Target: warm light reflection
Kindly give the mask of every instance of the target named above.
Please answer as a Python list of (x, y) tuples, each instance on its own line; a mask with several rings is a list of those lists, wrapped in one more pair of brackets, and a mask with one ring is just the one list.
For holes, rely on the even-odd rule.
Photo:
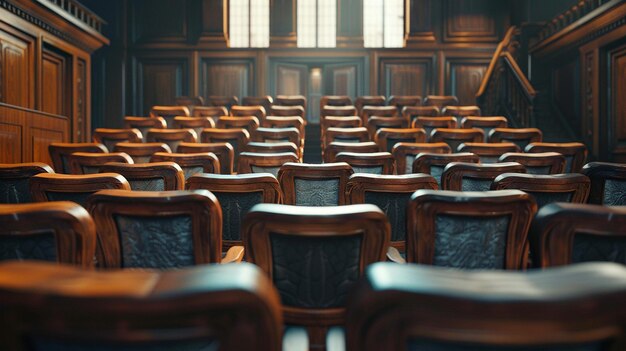
[(364, 47), (404, 47), (404, 0), (364, 0), (363, 25)]

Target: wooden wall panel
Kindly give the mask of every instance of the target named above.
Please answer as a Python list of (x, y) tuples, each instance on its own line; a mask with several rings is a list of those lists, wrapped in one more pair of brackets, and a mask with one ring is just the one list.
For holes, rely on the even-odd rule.
[(281, 63), (276, 65), (274, 82), (276, 87), (274, 95), (308, 95), (308, 73), (309, 69), (307, 65), (303, 64)]
[(131, 15), (133, 19), (130, 23), (132, 27), (132, 38), (137, 42), (184, 41), (188, 33), (187, 28), (188, 24), (187, 1), (155, 0), (134, 0), (128, 2), (131, 8)]
[(623, 45), (609, 51), (608, 56), (610, 60), (609, 72), (611, 92), (609, 99), (609, 112), (607, 122), (606, 130), (608, 134), (608, 145), (612, 158), (616, 162), (626, 162), (626, 98), (625, 100), (626, 92), (626, 45)]
[(34, 84), (34, 57), (33, 42), (29, 37), (13, 35), (7, 31), (0, 30), (0, 38), (1, 54), (0, 59), (2, 63), (0, 70), (2, 75), (0, 84), (1, 92), (1, 101), (6, 103), (28, 108), (33, 107), (34, 101), (34, 94), (33, 90)]
[(387, 96), (394, 95), (416, 95), (425, 96), (429, 94), (434, 94), (433, 79), (433, 75), (435, 71), (435, 63), (433, 58), (414, 59), (404, 58), (384, 58), (380, 60), (379, 68), (380, 76), (378, 85), (380, 94)]
[(582, 130), (580, 115), (580, 100), (578, 97), (580, 93), (580, 70), (578, 57), (573, 57), (569, 62), (563, 61), (552, 73), (552, 89), (553, 101), (558, 110), (573, 128), (577, 132)]
[(506, 9), (506, 1), (478, 0), (444, 0), (445, 23), (444, 30), (444, 41), (469, 41), (478, 42), (482, 41), (495, 42), (499, 40), (501, 31), (499, 23), (502, 19), (502, 11)]
[(66, 68), (67, 64), (65, 58), (48, 50), (44, 50), (42, 57), (42, 75), (41, 110), (53, 114), (66, 115), (66, 107), (65, 105), (67, 89), (65, 89), (69, 78)]
[(0, 122), (0, 150), (2, 150), (0, 157), (0, 163), (18, 163), (22, 161), (22, 154), (23, 150), (22, 143), (23, 128), (20, 124), (15, 124)]
[(51, 165), (52, 161), (50, 157), (48, 148), (51, 143), (60, 142), (64, 141), (64, 135), (63, 131), (51, 129), (47, 129), (35, 127), (31, 127), (30, 132), (32, 143), (30, 146), (31, 154), (30, 159), (35, 160)]
[(445, 95), (456, 95), (459, 100), (459, 104), (464, 105), (476, 105), (476, 100), (475, 95), (479, 88), (489, 64), (489, 59), (485, 58), (464, 58), (457, 57), (446, 59), (446, 76), (445, 80), (446, 84)]
[(255, 95), (254, 66), (254, 59), (216, 59), (206, 58), (201, 60), (201, 95), (206, 98), (211, 95), (236, 96), (241, 100), (244, 96), (251, 96)]
[(340, 95), (346, 95), (354, 98), (358, 96), (359, 86), (358, 71), (358, 67), (354, 65), (336, 64), (338, 65), (326, 65), (324, 75), (328, 83), (326, 85), (325, 94)]
[(185, 58), (156, 58), (138, 57), (136, 62), (137, 86), (137, 91), (135, 96), (132, 100), (137, 104), (135, 108), (141, 115), (147, 115), (152, 106), (157, 105), (171, 105), (175, 103), (175, 97), (188, 94), (188, 60)]

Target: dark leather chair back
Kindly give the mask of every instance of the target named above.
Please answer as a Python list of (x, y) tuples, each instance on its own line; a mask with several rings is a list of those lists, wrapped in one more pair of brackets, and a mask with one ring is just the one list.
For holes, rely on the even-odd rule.
[(54, 173), (53, 169), (46, 163), (36, 163), (0, 164), (0, 203), (27, 203), (34, 202), (29, 186), (30, 178), (35, 175), (41, 173)]

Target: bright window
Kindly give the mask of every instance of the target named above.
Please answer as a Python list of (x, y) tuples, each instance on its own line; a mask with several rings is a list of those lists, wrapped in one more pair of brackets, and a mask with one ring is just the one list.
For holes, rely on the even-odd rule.
[(384, 47), (391, 48), (404, 46), (404, 0), (364, 0), (363, 26), (364, 44), (365, 47)]
[(269, 0), (230, 0), (229, 16), (230, 32), (229, 30), (230, 43), (230, 47), (269, 47), (270, 21), (270, 15)]
[(336, 0), (297, 0), (297, 47), (336, 47)]

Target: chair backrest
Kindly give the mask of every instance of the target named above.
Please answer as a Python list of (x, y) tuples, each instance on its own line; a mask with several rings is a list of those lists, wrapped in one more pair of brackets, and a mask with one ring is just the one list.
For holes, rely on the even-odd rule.
[(455, 117), (451, 116), (439, 116), (435, 117), (423, 116), (418, 116), (413, 119), (412, 126), (414, 128), (423, 128), (425, 131), (427, 136), (429, 136), (435, 128), (443, 128), (452, 129), (457, 127), (457, 122)]
[(322, 122), (326, 116), (359, 116), (358, 111), (356, 107), (351, 105), (343, 106), (332, 106), (326, 105), (321, 108), (320, 115), (320, 122)]
[(168, 145), (172, 151), (177, 150), (178, 146), (181, 142), (198, 142), (198, 136), (194, 130), (186, 128), (188, 129), (149, 129), (147, 133), (147, 142), (159, 142), (164, 143)]
[(364, 107), (367, 106), (385, 106), (386, 104), (386, 100), (384, 96), (360, 96), (355, 99), (354, 107), (355, 106), (356, 107), (358, 112), (359, 116), (361, 116)]
[(318, 207), (305, 207), (271, 204), (258, 204), (253, 207), (243, 220), (242, 233), (248, 260), (257, 265), (269, 275), (280, 294), (286, 323), (321, 327), (340, 324), (344, 321), (346, 298), (348, 293), (359, 278), (367, 265), (384, 259), (389, 239), (390, 226), (385, 214), (374, 205), (357, 205), (335, 206), (322, 209)]
[(249, 264), (225, 265), (214, 265), (167, 271), (118, 270), (102, 271), (89, 271), (62, 265), (54, 265), (32, 262), (8, 262), (0, 265), (0, 306), (10, 319), (2, 319), (0, 340), (6, 349), (18, 351), (34, 349), (91, 350), (163, 350), (209, 350), (218, 349), (228, 351), (253, 349), (257, 350), (274, 351), (281, 349), (282, 321), (279, 296), (269, 280), (261, 270)]
[(229, 114), (228, 108), (224, 106), (195, 106), (193, 112), (193, 116), (200, 117), (209, 117), (215, 122), (219, 116), (223, 116)]
[(130, 164), (116, 163), (108, 163), (100, 168), (100, 172), (110, 172), (120, 174), (127, 179), (131, 189), (139, 191), (156, 191), (179, 190), (183, 190), (185, 180), (182, 168), (177, 164), (173, 162), (161, 162), (157, 163)]
[(168, 128), (173, 128), (173, 121), (176, 116), (191, 116), (188, 106), (153, 106), (148, 114), (152, 117), (161, 117), (165, 119)]
[(278, 106), (300, 106), (304, 108), (304, 110), (306, 110), (307, 104), (307, 100), (305, 96), (301, 95), (277, 95), (275, 99), (274, 100), (274, 104)]
[(394, 146), (399, 143), (415, 143), (426, 142), (426, 132), (421, 128), (380, 128), (376, 133), (374, 141), (379, 145), (381, 151), (386, 152), (391, 152)]
[(353, 116), (327, 116), (323, 118), (320, 122), (322, 133), (323, 134), (327, 128), (333, 127), (344, 128), (349, 128), (362, 127), (362, 121), (360, 117), (355, 115)]
[(47, 164), (37, 162), (35, 163), (0, 164), (0, 203), (12, 204), (23, 203), (29, 203), (34, 202), (29, 187), (30, 178), (35, 175), (41, 173), (54, 173), (53, 169)]
[(539, 209), (550, 203), (559, 202), (586, 203), (589, 194), (590, 182), (588, 177), (582, 174), (573, 173), (567, 174), (545, 175), (541, 175), (514, 173), (504, 173), (495, 178), (491, 186), (491, 190), (519, 189), (534, 196)]
[(167, 123), (164, 118), (160, 117), (146, 117), (128, 116), (124, 116), (124, 127), (128, 129), (136, 129), (140, 131), (142, 135), (142, 141), (146, 142), (147, 132), (150, 129), (163, 129), (167, 128)]
[(281, 153), (286, 152), (293, 153), (297, 155), (299, 153), (299, 149), (297, 145), (291, 142), (250, 142), (246, 145), (245, 150), (246, 152), (259, 153)]
[(84, 206), (89, 196), (98, 191), (106, 189), (116, 189), (131, 190), (128, 180), (120, 174), (110, 173), (75, 175), (48, 173), (40, 173), (30, 178), (30, 190), (34, 200), (38, 202), (57, 201), (72, 201)]
[(353, 173), (352, 168), (346, 163), (339, 163), (312, 164), (296, 163), (287, 163), (282, 166), (278, 173), (278, 178), (284, 197), (283, 202), (288, 205), (311, 206), (330, 206), (343, 205), (348, 203), (346, 195), (346, 186), (348, 179)]
[(274, 102), (273, 98), (271, 96), (267, 95), (266, 96), (244, 97), (243, 98), (241, 102), (241, 105), (246, 106), (257, 106), (259, 105), (264, 107), (266, 113), (269, 111)]
[(297, 128), (293, 127), (281, 128), (273, 128), (261, 127), (254, 131), (251, 135), (251, 141), (270, 143), (283, 142), (290, 142), (296, 144), (299, 148), (301, 145), (301, 137), (300, 132)]
[(135, 128), (125, 129), (116, 129), (100, 128), (96, 128), (92, 133), (92, 137), (94, 142), (103, 144), (110, 151), (114, 150), (117, 143), (122, 142), (131, 142), (138, 143), (143, 141), (143, 135), (140, 130)]
[(432, 131), (428, 139), (429, 142), (446, 142), (450, 146), (453, 151), (458, 150), (458, 146), (463, 143), (472, 142), (484, 142), (484, 134), (482, 129), (473, 128), (469, 129), (454, 128), (450, 129), (446, 128), (434, 128)]
[(41, 260), (73, 264), (87, 268), (93, 266), (96, 244), (96, 228), (88, 212), (81, 206), (75, 203), (63, 201), (26, 204), (0, 204), (0, 256), (0, 260)]
[(188, 153), (163, 153), (159, 152), (154, 154), (151, 159), (151, 162), (155, 163), (162, 162), (173, 162), (179, 165), (183, 171), (185, 180), (192, 176), (199, 173), (220, 173), (220, 163), (218, 157), (214, 154), (210, 152)]
[(576, 142), (568, 143), (555, 143), (533, 142), (526, 147), (524, 151), (528, 153), (556, 152), (562, 154), (566, 160), (565, 173), (575, 173), (580, 172), (585, 162), (587, 155), (587, 149), (585, 144)]
[(385, 117), (373, 116), (368, 119), (367, 124), (367, 128), (370, 135), (370, 139), (373, 141), (377, 131), (382, 128), (389, 128), (404, 129), (409, 128), (408, 120), (403, 117)]
[(401, 115), (402, 111), (405, 106), (420, 106), (422, 102), (422, 97), (418, 95), (406, 95), (400, 96), (402, 95), (394, 96), (393, 95), (388, 97), (387, 105), (392, 106), (396, 106), (400, 115)]
[(379, 151), (379, 145), (372, 141), (351, 143), (351, 142), (336, 142), (332, 142), (325, 147), (323, 151), (323, 159), (325, 163), (330, 163), (335, 162), (336, 155), (341, 152), (375, 153)]
[(200, 264), (220, 262), (222, 249), (222, 212), (218, 201), (215, 196), (208, 191), (204, 190), (162, 192), (158, 191), (131, 191), (107, 190), (96, 193), (89, 198), (87, 205), (97, 227), (98, 241), (97, 255), (99, 266), (105, 268), (177, 268)]
[(269, 173), (276, 177), (282, 165), (289, 162), (299, 162), (299, 158), (297, 154), (292, 152), (272, 153), (265, 153), (243, 152), (240, 155), (238, 173)]
[(588, 202), (594, 204), (600, 204), (608, 206), (626, 206), (626, 164), (599, 162), (592, 162), (585, 165), (582, 169), (582, 173), (589, 177), (591, 182), (590, 194)]
[(412, 123), (415, 118), (419, 116), (430, 117), (435, 117), (440, 115), (440, 109), (435, 106), (405, 106), (402, 110), (402, 115), (406, 118)]
[(485, 164), (481, 164), (462, 162), (453, 162), (446, 166), (441, 176), (441, 186), (443, 190), (466, 191), (485, 191), (490, 190), (493, 180), (499, 175), (505, 173), (525, 173), (525, 167), (519, 163), (513, 162)]
[(238, 105), (239, 101), (238, 97), (236, 96), (209, 96), (207, 100), (207, 106), (221, 106), (225, 107), (230, 110), (230, 108), (234, 105)]
[(353, 143), (370, 141), (369, 134), (367, 128), (363, 127), (347, 128), (341, 128), (329, 127), (325, 132), (324, 142), (326, 147), (332, 142), (342, 142), (347, 143), (351, 142)]
[(419, 153), (433, 153), (450, 154), (451, 150), (448, 144), (442, 142), (438, 143), (406, 143), (402, 142), (400, 143), (396, 143), (392, 149), (392, 154), (394, 158), (396, 167), (396, 173), (400, 175), (403, 174), (408, 174), (412, 173), (413, 167), (413, 162)]
[(203, 106), (204, 104), (204, 98), (201, 96), (179, 96), (174, 99), (176, 100), (175, 101), (176, 105), (193, 106)]
[(346, 95), (336, 96), (335, 96), (326, 95), (321, 97), (320, 102), (320, 112), (324, 107), (325, 106), (352, 106), (352, 101), (351, 97)]
[(229, 142), (203, 143), (191, 143), (181, 142), (178, 146), (177, 152), (182, 153), (199, 153), (210, 152), (218, 157), (220, 165), (220, 174), (232, 174), (234, 170), (233, 168), (234, 160), (234, 148)]
[(518, 190), (505, 190), (485, 192), (466, 192), (431, 190), (419, 190), (412, 195), (407, 211), (407, 219), (406, 256), (407, 262), (459, 268), (478, 269), (525, 269), (526, 257), (526, 240), (531, 221), (538, 207), (531, 195)]
[(592, 263), (543, 271), (523, 272), (463, 271), (420, 265), (401, 265), (390, 263), (376, 263), (367, 268), (361, 283), (349, 298), (346, 327), (346, 350), (372, 351), (377, 350), (399, 351), (404, 350), (542, 350), (546, 351), (611, 350), (623, 349), (625, 334), (623, 326), (626, 320), (626, 304), (622, 303), (626, 289), (626, 268), (611, 263)]
[(386, 175), (360, 174), (355, 174), (350, 177), (347, 186), (347, 190), (349, 198), (350, 204), (357, 204), (366, 203), (378, 206), (387, 216), (391, 226), (391, 246), (398, 248), (401, 252), (405, 252), (406, 226), (406, 208), (412, 194), (419, 189), (438, 189), (437, 183), (432, 176), (424, 174)]
[(297, 116), (282, 116), (284, 117), (276, 116), (269, 116), (265, 119), (263, 127), (274, 128), (285, 128), (292, 127), (297, 128), (300, 133), (301, 137), (304, 138), (305, 130), (305, 122), (301, 117)]
[(626, 264), (626, 208), (619, 206), (606, 206), (590, 204), (554, 203), (544, 207), (538, 212), (531, 228), (529, 238), (531, 250), (533, 254), (533, 263), (535, 267), (548, 267), (590, 261), (609, 261)]
[(275, 177), (265, 173), (227, 175), (207, 174), (199, 174), (192, 177), (187, 180), (186, 188), (190, 190), (206, 189), (210, 191), (218, 198), (222, 211), (222, 241), (223, 251), (232, 246), (242, 245), (241, 232), (241, 227), (245, 214), (255, 205), (259, 203), (280, 203), (282, 199), (282, 193), (278, 181)]
[(475, 154), (479, 156), (481, 163), (495, 163), (499, 162), (500, 156), (506, 153), (513, 152), (521, 152), (520, 147), (513, 143), (485, 143), (481, 142), (477, 143), (468, 142), (462, 144), (458, 146), (457, 152), (470, 152)]
[(51, 143), (48, 147), (49, 152), (52, 162), (52, 166), (57, 173), (62, 173), (69, 174), (70, 172), (69, 163), (67, 159), (68, 155), (77, 152), (106, 153), (109, 151), (103, 144), (97, 143)]
[(566, 161), (564, 156), (555, 152), (547, 152), (543, 153), (506, 153), (500, 156), (499, 162), (516, 162), (525, 166), (528, 174), (557, 174), (564, 173)]
[(508, 128), (508, 121), (506, 117), (502, 116), (490, 116), (488, 117), (470, 116), (462, 118), (460, 126), (462, 128), (479, 128), (483, 130), (485, 135), (484, 141), (487, 143), (490, 132), (495, 128)]
[(243, 106), (235, 105), (237, 106), (232, 106), (230, 110), (230, 114), (235, 117), (254, 116), (258, 119), (259, 125), (263, 125), (267, 115), (266, 111), (264, 107), (260, 105), (252, 106)]
[(198, 137), (202, 134), (203, 129), (208, 128), (215, 128), (215, 123), (211, 117), (194, 117), (176, 116), (173, 122), (174, 124), (173, 128), (184, 129), (193, 129)]
[(290, 106), (272, 105), (268, 114), (268, 116), (298, 116), (306, 120), (306, 111), (304, 107), (299, 105), (294, 106)]
[(429, 95), (424, 98), (423, 103), (424, 106), (435, 106), (441, 109), (447, 106), (458, 106), (458, 98), (455, 96), (433, 95)]
[(238, 169), (238, 157), (240, 152), (244, 150), (245, 146), (250, 140), (250, 134), (245, 128), (230, 128), (228, 129), (216, 128), (214, 129), (208, 129), (204, 130), (201, 136), (201, 143), (211, 143), (224, 142), (228, 143), (233, 147), (234, 159), (233, 168)]
[(367, 125), (368, 119), (374, 116), (385, 117), (396, 117), (398, 114), (397, 108), (394, 106), (374, 106), (366, 105), (362, 107), (360, 114), (362, 121), (363, 125)]
[(152, 155), (157, 152), (173, 152), (168, 145), (164, 143), (118, 143), (113, 151), (122, 152), (127, 154), (133, 159), (134, 163), (148, 163)]
[(127, 154), (122, 152), (106, 153), (97, 153), (75, 152), (67, 157), (70, 167), (70, 174), (94, 174), (99, 173), (100, 167), (106, 163), (111, 162), (127, 163), (132, 164), (134, 163), (133, 159)]
[(243, 128), (247, 130), (252, 135), (256, 129), (259, 128), (260, 124), (258, 118), (254, 116), (220, 116), (217, 121), (216, 126), (217, 128), (226, 129), (232, 129)]
[(460, 126), (464, 117), (471, 116), (481, 116), (481, 110), (479, 106), (469, 106), (444, 106), (441, 111), (442, 116), (453, 116), (457, 119), (457, 124)]
[(389, 152), (363, 153), (345, 152), (339, 152), (335, 158), (336, 162), (344, 162), (349, 164), (355, 173), (365, 173), (382, 175), (380, 174), (390, 175), (394, 173), (394, 160), (392, 156)]
[(462, 162), (479, 163), (480, 159), (476, 154), (469, 153), (442, 154), (425, 152), (426, 153), (419, 153), (414, 159), (412, 165), (412, 173), (423, 173), (432, 175), (434, 177), (441, 188), (441, 177), (447, 165), (453, 162)]
[(529, 143), (542, 142), (543, 134), (539, 129), (535, 128), (494, 128), (489, 133), (488, 141), (492, 143), (509, 142), (517, 144), (523, 151)]

